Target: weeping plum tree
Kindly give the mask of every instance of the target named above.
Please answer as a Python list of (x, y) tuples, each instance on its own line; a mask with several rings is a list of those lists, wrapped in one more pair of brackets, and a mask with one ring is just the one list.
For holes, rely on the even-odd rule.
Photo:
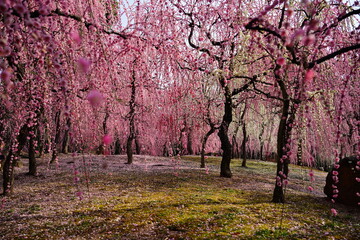
[(239, 10), (242, 5), (238, 3), (226, 1), (222, 3), (213, 3), (210, 1), (201, 1), (197, 2), (187, 1), (170, 1), (172, 8), (168, 8), (169, 15), (175, 18), (178, 24), (186, 29), (184, 37), (191, 48), (203, 56), (203, 60), (192, 63), (196, 69), (203, 64), (207, 72), (213, 72), (217, 78), (218, 84), (222, 87), (223, 103), (223, 117), (218, 130), (218, 135), (221, 143), (222, 155), (220, 177), (231, 177), (232, 175), (230, 168), (231, 156), (231, 143), (228, 134), (230, 125), (233, 119), (233, 97), (247, 90), (256, 80), (256, 76), (242, 76), (236, 72), (236, 61), (234, 61), (241, 39), (239, 33), (241, 26), (241, 22), (244, 17)]
[[(113, 15), (113, 5), (101, 0), (95, 3), (84, 3), (80, 4), (70, 1), (0, 1), (1, 37), (1, 61), (0, 65), (1, 77), (0, 91), (2, 106), (5, 110), (0, 113), (2, 121), (1, 136), (6, 136), (6, 139), (2, 139), (8, 149), (3, 171), (3, 194), (10, 194), (12, 190), (12, 183), (14, 168), (18, 156), (29, 137), (30, 156), (33, 160), (34, 151), (37, 147), (37, 139), (41, 138), (34, 135), (46, 132), (36, 130), (44, 127), (38, 118), (45, 118), (50, 122), (49, 127), (55, 126), (50, 121), (58, 109), (63, 110), (64, 116), (70, 116), (70, 106), (73, 102), (69, 101), (78, 93), (79, 85), (86, 85), (85, 81), (78, 82), (80, 74), (74, 74), (74, 67), (78, 70), (77, 66), (87, 72), (90, 63), (87, 57), (79, 58), (85, 51), (92, 52), (91, 48), (82, 48), (80, 43), (95, 39), (101, 35), (108, 36), (117, 36), (121, 41), (127, 38), (127, 34), (110, 29), (111, 19), (105, 19), (106, 12), (109, 18)], [(32, 168), (31, 173), (35, 173), (36, 162), (31, 161)], [(92, 12), (87, 12), (88, 4), (91, 5)], [(89, 34), (96, 31), (97, 35)], [(67, 56), (68, 52), (74, 55)], [(81, 80), (85, 75), (81, 74)]]
[[(257, 17), (250, 19), (245, 28), (253, 32), (253, 39), (255, 43), (264, 53), (264, 61), (272, 67), (268, 70), (270, 74), (266, 78), (273, 82), (272, 87), (268, 88), (254, 88), (255, 92), (263, 94), (268, 97), (281, 102), (281, 112), (277, 138), (277, 167), (276, 182), (273, 197), (273, 202), (285, 202), (284, 187), (287, 183), (289, 169), (288, 165), (292, 156), (292, 131), (296, 123), (296, 115), (300, 105), (313, 100), (315, 95), (323, 92), (324, 85), (336, 80), (340, 86), (346, 78), (342, 77), (330, 80), (323, 72), (327, 72), (320, 66), (328, 64), (335, 67), (340, 56), (344, 54), (351, 56), (352, 52), (360, 47), (356, 30), (347, 24), (347, 20), (359, 13), (359, 10), (354, 10), (344, 5), (340, 6), (317, 1), (312, 2), (304, 1), (291, 4), (286, 1), (275, 1), (270, 5), (266, 6), (264, 10), (259, 13)], [(354, 62), (349, 57), (349, 67), (354, 68)], [(313, 161), (314, 157), (308, 160)], [(309, 113), (307, 117), (312, 117)]]

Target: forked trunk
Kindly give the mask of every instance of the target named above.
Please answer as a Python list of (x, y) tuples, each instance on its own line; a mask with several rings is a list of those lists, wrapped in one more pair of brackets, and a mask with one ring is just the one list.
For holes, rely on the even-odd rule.
[(203, 168), (205, 168), (205, 149), (207, 141), (211, 134), (213, 134), (215, 131), (215, 127), (211, 127), (210, 129), (205, 135), (202, 140), (201, 153), (201, 163), (200, 167)]

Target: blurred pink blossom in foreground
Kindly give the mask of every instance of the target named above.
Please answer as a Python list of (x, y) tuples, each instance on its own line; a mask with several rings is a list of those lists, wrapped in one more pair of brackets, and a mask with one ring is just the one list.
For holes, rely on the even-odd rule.
[(101, 93), (97, 90), (92, 90), (88, 93), (87, 98), (87, 99), (92, 106), (94, 107), (98, 107), (102, 104), (103, 100), (103, 97)]

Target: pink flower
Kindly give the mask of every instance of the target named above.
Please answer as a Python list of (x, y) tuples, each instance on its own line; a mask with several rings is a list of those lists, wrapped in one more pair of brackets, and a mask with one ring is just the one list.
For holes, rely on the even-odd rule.
[(98, 107), (102, 104), (103, 100), (103, 97), (101, 93), (97, 90), (92, 90), (88, 93), (87, 98), (87, 99), (92, 106), (94, 107)]
[(338, 171), (332, 171), (333, 176), (338, 176), (339, 172), (338, 174)]
[(359, 182), (360, 182), (360, 178), (357, 178), (356, 176), (356, 181)]
[(300, 29), (298, 30), (296, 30), (293, 36), (293, 37), (295, 40), (299, 40), (304, 36), (305, 32), (304, 30)]
[(283, 179), (283, 184), (286, 185), (288, 185), (288, 180), (286, 178), (284, 181)]
[(10, 56), (8, 55), (10, 55), (12, 51), (10, 47), (8, 46), (4, 46), (6, 47), (0, 48), (0, 57)]
[(315, 75), (315, 71), (312, 69), (308, 69), (305, 74), (305, 83), (308, 83), (312, 81)]
[(42, 15), (49, 15), (50, 14), (50, 10), (45, 6), (43, 6), (39, 9), (39, 13)]
[(309, 176), (312, 177), (314, 176), (314, 174), (312, 170), (309, 172)]
[(281, 66), (285, 65), (286, 62), (285, 58), (281, 57), (279, 57), (276, 61), (277, 64)]
[(78, 32), (76, 31), (74, 31), (70, 33), (70, 37), (76, 44), (80, 44), (81, 42), (81, 38)]
[(0, 11), (1, 13), (5, 13), (8, 9), (8, 7), (5, 1), (1, 1), (0, 4)]
[(309, 29), (312, 30), (317, 30), (318, 28), (319, 21), (314, 19), (312, 19), (309, 24)]
[[(332, 177), (334, 182), (337, 183), (338, 183), (339, 180), (337, 176), (334, 176)], [(359, 180), (360, 180), (360, 179), (359, 178)]]
[(87, 73), (91, 64), (91, 63), (88, 59), (84, 58), (79, 58), (78, 61), (78, 65), (79, 65), (81, 70), (85, 73)]
[(334, 168), (337, 169), (341, 166), (338, 164), (334, 164)]
[(308, 46), (312, 45), (315, 41), (315, 36), (311, 34), (311, 35), (308, 36), (303, 39), (303, 42), (304, 46)]
[(106, 135), (103, 137), (103, 141), (104, 145), (110, 145), (112, 141), (112, 137), (110, 135)]
[(11, 71), (7, 69), (8, 70), (3, 70), (1, 73), (1, 78), (6, 86), (7, 85), (10, 83), (11, 75)]
[(287, 8), (286, 14), (289, 18), (290, 17), (293, 15), (294, 11), (293, 9), (289, 8), (288, 10)]
[(331, 213), (333, 216), (337, 216), (338, 214), (337, 210), (333, 208), (331, 209)]
[(311, 192), (314, 190), (312, 186), (308, 186), (308, 190)]
[(14, 7), (14, 9), (17, 13), (21, 15), (25, 14), (26, 10), (25, 6), (21, 4), (16, 4)]

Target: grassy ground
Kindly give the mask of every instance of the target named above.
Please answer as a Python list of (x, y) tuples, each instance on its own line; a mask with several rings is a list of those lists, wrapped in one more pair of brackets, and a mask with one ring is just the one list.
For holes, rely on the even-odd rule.
[[(231, 180), (218, 177), (219, 158), (208, 158), (208, 170), (198, 168), (199, 157), (184, 157), (180, 160), (136, 156), (134, 166), (124, 165), (125, 158), (112, 156), (108, 157), (88, 156), (71, 158), (62, 156), (58, 167), (47, 168), (46, 163), (39, 167), (41, 173), (37, 178), (25, 175), (26, 165), (17, 169), (16, 192), (12, 198), (2, 198), (3, 205), (0, 211), (0, 239), (7, 239), (357, 239), (360, 235), (360, 210), (339, 205), (335, 206), (340, 215), (331, 217), (330, 210), (334, 206), (323, 197), (322, 190), (326, 173), (315, 171), (316, 180), (313, 184), (308, 181), (308, 169), (292, 166), (291, 178), (286, 194), (287, 204), (275, 204), (270, 202), (274, 182), (275, 164), (261, 161), (248, 161), (248, 168), (241, 168), (239, 160), (234, 160), (232, 168), (234, 176)], [(310, 194), (307, 189), (309, 185), (316, 189)], [(74, 181), (74, 177), (80, 177), (79, 181)], [(73, 169), (79, 172), (76, 176)]]

